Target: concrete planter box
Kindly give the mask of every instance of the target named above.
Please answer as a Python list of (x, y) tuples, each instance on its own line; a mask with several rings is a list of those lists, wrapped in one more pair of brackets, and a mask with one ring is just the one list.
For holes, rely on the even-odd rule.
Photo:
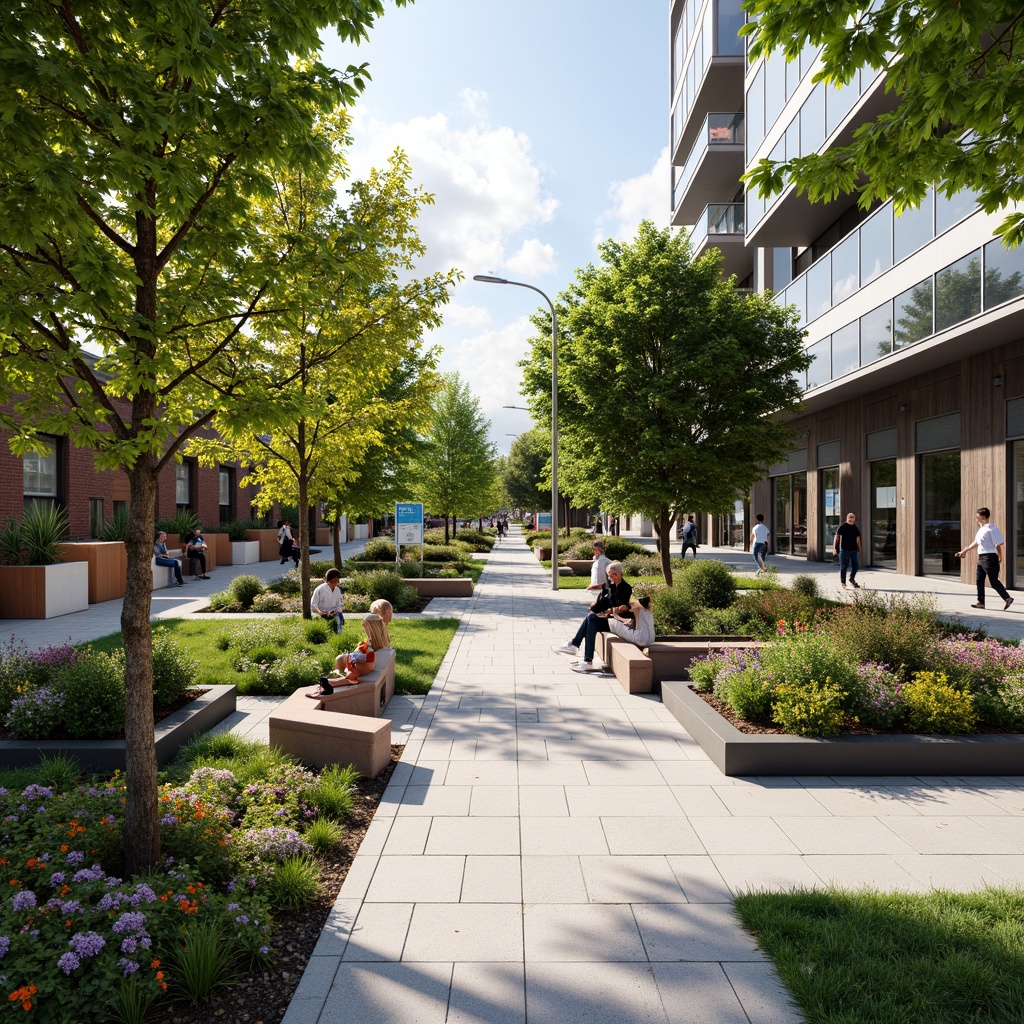
[(970, 736), (896, 735), (854, 736), (824, 739), (779, 735), (756, 735), (741, 733), (695, 693), (688, 682), (667, 682), (662, 684), (662, 702), (726, 776), (828, 775), (871, 776), (996, 776), (1020, 774), (1024, 759), (1024, 734), (986, 734)]
[(256, 563), (260, 561), (260, 542), (257, 540), (246, 540), (242, 541), (231, 542), (231, 565), (243, 565)]
[(87, 609), (89, 604), (89, 564), (85, 561), (72, 561), (45, 566), (0, 566), (0, 618), (19, 619), (47, 619)]
[(259, 561), (280, 560), (279, 551), (280, 545), (278, 541), (276, 529), (255, 529), (245, 531), (245, 541), (256, 541), (259, 545)]
[(533, 549), (538, 560), (542, 562), (551, 558), (551, 546), (543, 547), (538, 545)]
[(567, 559), (563, 564), (571, 569), (574, 576), (585, 577), (589, 577), (592, 569), (593, 559)]
[[(176, 583), (174, 569), (168, 566), (157, 566), (155, 557), (151, 558), (152, 587), (153, 591), (169, 587)], [(181, 552), (176, 550), (168, 550), (168, 557), (177, 560), (180, 568), (182, 564)]]
[(408, 578), (404, 581), (412, 586), (421, 597), (471, 597), (473, 593), (473, 580), (469, 578)]
[(126, 549), (123, 541), (91, 541), (67, 543), (61, 545), (64, 562), (85, 562), (88, 567), (88, 602), (92, 604), (122, 598), (126, 591), (127, 561)]
[[(165, 765), (172, 760), (179, 748), (195, 736), (212, 728), (236, 710), (236, 687), (232, 685), (216, 685), (208, 688), (205, 694), (156, 724), (155, 739), (158, 764)], [(108, 771), (125, 768), (125, 741), (121, 739), (100, 741), (78, 740), (32, 741), (24, 740), (0, 740), (0, 764), (8, 766), (27, 766), (36, 764), (42, 755), (53, 757), (58, 753), (75, 758), (85, 770)]]
[(215, 533), (213, 534), (204, 534), (208, 547), (207, 558), (209, 564), (210, 552), (213, 552), (217, 565), (223, 566), (232, 565), (231, 537), (226, 533)]

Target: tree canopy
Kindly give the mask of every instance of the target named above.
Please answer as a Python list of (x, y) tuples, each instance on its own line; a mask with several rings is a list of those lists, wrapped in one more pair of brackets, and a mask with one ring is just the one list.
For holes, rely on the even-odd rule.
[[(750, 59), (780, 51), (790, 61), (807, 45), (822, 46), (822, 64), (815, 79), (838, 85), (848, 84), (861, 67), (886, 72), (885, 88), (899, 104), (857, 128), (852, 144), (779, 162), (763, 159), (746, 177), (764, 196), (778, 192), (791, 181), (814, 202), (856, 192), (863, 208), (892, 197), (896, 211), (919, 205), (931, 185), (948, 197), (964, 190), (974, 191), (986, 212), (997, 212), (1024, 200), (1024, 154), (1018, 141), (1024, 129), (1024, 13), (1018, 0), (885, 0), (804, 0), (782, 4), (775, 0), (746, 0)], [(1008, 244), (1017, 245), (1024, 237), (1024, 212), (1009, 212), (999, 230)]]
[[(642, 222), (632, 242), (607, 241), (598, 247), (604, 264), (578, 270), (575, 283), (559, 297), (559, 448), (560, 488), (577, 504), (616, 513), (641, 512), (655, 523), (666, 579), (671, 581), (669, 550), (672, 525), (683, 512), (726, 512), (763, 474), (765, 466), (784, 458), (792, 446), (793, 433), (780, 419), (801, 400), (803, 371), (809, 365), (794, 311), (781, 308), (768, 295), (741, 296), (733, 280), (721, 280), (721, 255), (714, 249), (694, 261), (685, 235)], [(538, 419), (550, 417), (549, 313), (540, 312), (533, 321), (538, 330), (524, 368), (524, 390)]]
[[(524, 510), (531, 510), (550, 502), (550, 432), (536, 427), (516, 437), (513, 442), (505, 465), (504, 488), (512, 505), (517, 506)], [(547, 476), (547, 491), (542, 490)]]
[(55, 434), (93, 448), (101, 468), (123, 467), (129, 480), (128, 576), (121, 623), (126, 655), (126, 868), (135, 873), (159, 860), (150, 627), (152, 530), (158, 475), (204, 427), (271, 426), (291, 411), (272, 400), (257, 322), (286, 312), (272, 286), (298, 245), (300, 230), (282, 246), (268, 244), (252, 205), (273, 195), (282, 175), (304, 166), (326, 167), (333, 157), (316, 125), (356, 99), (364, 84), (365, 68), (338, 74), (317, 60), (321, 31), (332, 25), (344, 40), (361, 40), (383, 12), (383, 0), (237, 0), (98, 0), (92, 3), (27, 0), (0, 10), (0, 377), (10, 401), (14, 452), (30, 450), (38, 433)]

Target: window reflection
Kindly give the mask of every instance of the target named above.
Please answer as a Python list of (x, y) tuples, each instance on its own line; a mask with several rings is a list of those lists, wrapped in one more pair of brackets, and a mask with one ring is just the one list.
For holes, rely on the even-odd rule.
[(899, 349), (933, 334), (932, 281), (931, 277), (894, 298), (894, 348)]
[(825, 116), (825, 97), (823, 84), (819, 82), (803, 105), (800, 115), (800, 125), (802, 145), (802, 153), (806, 155), (816, 152), (824, 142)]
[(891, 299), (860, 318), (861, 354), (861, 365), (865, 365), (892, 352), (892, 304)]
[(740, 6), (740, 0), (719, 0), (718, 13), (718, 44), (717, 53), (723, 55), (743, 55), (744, 42), (739, 36), (739, 30), (744, 25), (745, 15)]
[(826, 338), (809, 347), (807, 351), (812, 360), (811, 364), (807, 372), (807, 390), (822, 386), (830, 381), (832, 377), (831, 370), (831, 338)]
[(985, 277), (984, 282), (984, 304), (987, 309), (1024, 294), (1024, 245), (1007, 251), (999, 239), (986, 243), (984, 250)]
[(811, 322), (831, 308), (831, 267), (830, 258), (827, 254), (806, 272), (807, 289), (807, 321)]
[(832, 263), (832, 304), (835, 305), (854, 294), (858, 287), (858, 236), (856, 231), (833, 249), (831, 257)]
[(949, 199), (940, 193), (935, 194), (935, 230), (936, 236), (978, 210), (977, 203), (978, 195), (972, 190), (962, 190)]
[(833, 334), (831, 351), (832, 359), (832, 379), (838, 378), (859, 368), (859, 323), (855, 322), (842, 328)]
[(888, 203), (872, 215), (859, 229), (860, 241), (860, 257), (861, 285), (864, 285), (892, 267), (892, 204)]
[(933, 236), (933, 194), (930, 190), (918, 209), (906, 209), (901, 216), (894, 218), (893, 234), (894, 238), (894, 262), (897, 263), (929, 242)]
[(981, 308), (981, 254), (979, 250), (964, 257), (935, 274), (935, 330), (939, 331), (977, 315)]

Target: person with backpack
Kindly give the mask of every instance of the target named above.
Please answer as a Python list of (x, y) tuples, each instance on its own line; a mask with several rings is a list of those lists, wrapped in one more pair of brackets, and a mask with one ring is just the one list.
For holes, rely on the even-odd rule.
[(684, 561), (687, 550), (692, 547), (694, 560), (697, 558), (697, 530), (693, 515), (690, 515), (683, 527), (682, 536), (682, 548), (681, 557)]

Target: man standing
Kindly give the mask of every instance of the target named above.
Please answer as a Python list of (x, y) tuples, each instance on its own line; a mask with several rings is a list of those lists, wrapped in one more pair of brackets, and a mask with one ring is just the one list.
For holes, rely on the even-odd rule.
[(603, 540), (595, 539), (593, 543), (593, 560), (591, 568), (591, 580), (587, 591), (600, 591), (609, 582), (606, 571), (611, 560), (605, 555), (605, 544)]
[(768, 570), (764, 559), (767, 555), (769, 531), (764, 522), (764, 514), (757, 514), (755, 524), (751, 532), (750, 540), (754, 559), (758, 566), (756, 576)]
[(314, 591), (311, 598), (311, 611), (319, 615), (326, 620), (334, 622), (337, 633), (341, 634), (344, 624), (344, 618), (342, 610), (343, 593), (339, 585), (341, 574), (337, 568), (332, 568), (327, 571), (324, 580)]
[(694, 559), (696, 560), (697, 554), (697, 530), (694, 520), (694, 516), (690, 515), (683, 528), (682, 540), (683, 542), (682, 547), (681, 558), (685, 560), (686, 551), (692, 547)]
[(977, 548), (979, 553), (976, 571), (977, 601), (971, 607), (985, 609), (985, 596), (984, 585), (986, 575), (994, 589), (1004, 602), (1004, 610), (1008, 610), (1014, 601), (998, 578), (1004, 555), (1005, 541), (999, 528), (989, 522), (990, 510), (986, 507), (982, 507), (977, 510), (976, 516), (979, 526), (975, 539), (972, 543), (956, 553), (958, 559), (964, 557), (968, 551)]
[(850, 572), (850, 584), (857, 589), (861, 587), (856, 581), (856, 576), (860, 568), (861, 550), (861, 532), (856, 525), (856, 518), (854, 513), (849, 513), (846, 518), (846, 522), (840, 525), (836, 532), (834, 540), (834, 552), (839, 558), (841, 585), (843, 589), (847, 588), (846, 578), (848, 568)]

